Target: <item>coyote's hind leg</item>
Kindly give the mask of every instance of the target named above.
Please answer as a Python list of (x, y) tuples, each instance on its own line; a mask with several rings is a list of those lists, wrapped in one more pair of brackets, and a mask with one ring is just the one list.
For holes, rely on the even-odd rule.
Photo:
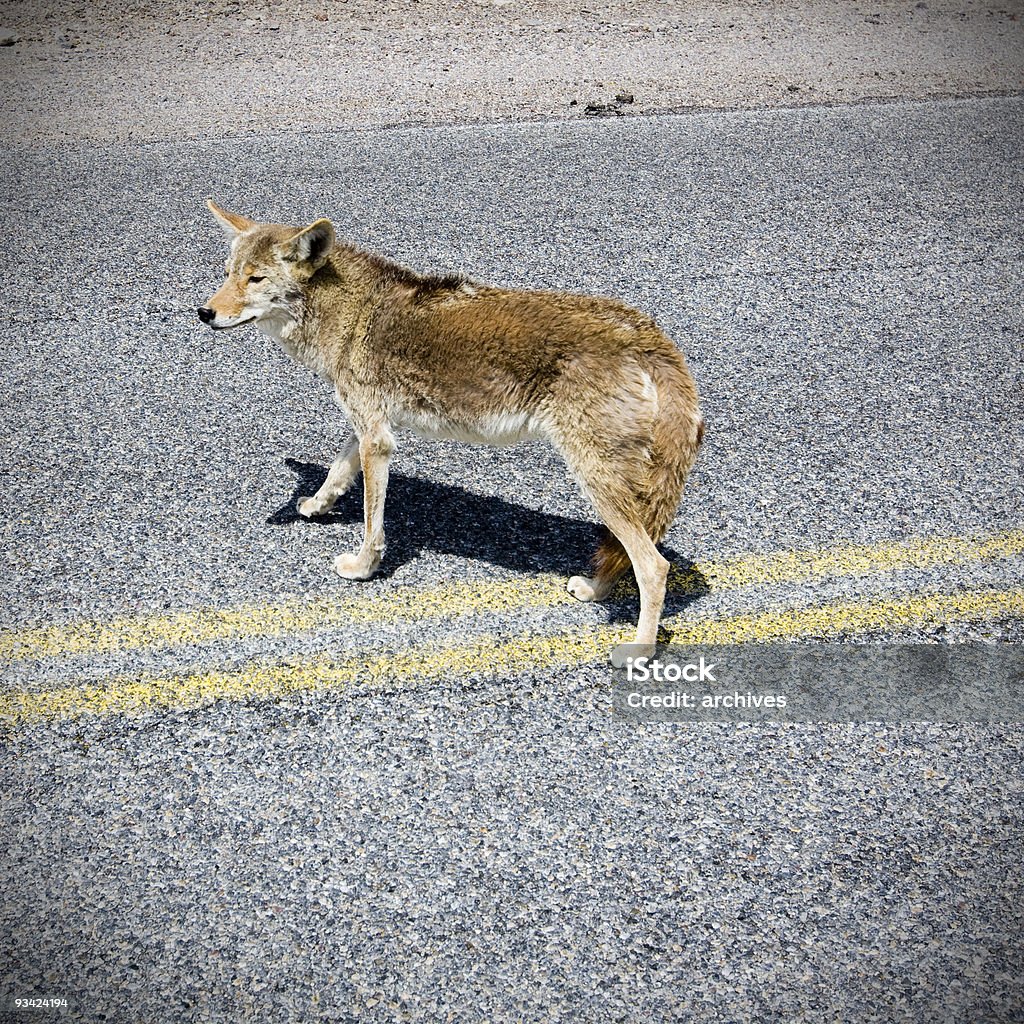
[(594, 577), (575, 576), (569, 582), (568, 590), (581, 601), (595, 601), (606, 597), (618, 579), (632, 566), (640, 594), (640, 609), (632, 654), (636, 657), (649, 657), (654, 653), (659, 621), (664, 602), (669, 563), (659, 552), (647, 528), (651, 505), (650, 459), (650, 426), (640, 403), (639, 411), (615, 424), (616, 430), (610, 434), (609, 421), (587, 424), (571, 423), (556, 434), (555, 439), (570, 469), (609, 531), (596, 553)]

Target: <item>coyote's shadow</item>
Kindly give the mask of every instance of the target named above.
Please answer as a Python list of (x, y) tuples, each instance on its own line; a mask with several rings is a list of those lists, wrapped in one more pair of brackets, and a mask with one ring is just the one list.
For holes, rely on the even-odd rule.
[[(567, 576), (586, 572), (601, 535), (599, 524), (530, 509), (493, 496), (475, 494), (462, 488), (392, 472), (389, 477), (385, 515), (387, 549), (378, 577), (387, 577), (399, 566), (428, 550), (470, 559), (483, 560), (515, 571), (548, 573)], [(289, 458), (285, 463), (297, 476), (292, 498), (266, 519), (273, 526), (307, 521), (310, 526), (345, 523), (363, 523), (362, 488), (359, 480), (337, 503), (330, 514), (306, 521), (296, 512), (296, 499), (315, 493), (327, 477), (326, 467)], [(664, 553), (687, 578), (686, 592), (670, 595), (667, 604), (676, 610), (708, 591), (707, 583), (691, 562), (665, 547)], [(628, 594), (604, 602), (614, 620), (636, 619), (636, 589), (630, 586)]]

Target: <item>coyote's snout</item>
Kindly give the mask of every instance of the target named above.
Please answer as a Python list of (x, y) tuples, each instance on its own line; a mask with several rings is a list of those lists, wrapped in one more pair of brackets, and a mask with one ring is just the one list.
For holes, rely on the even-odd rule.
[(223, 284), (197, 315), (214, 330), (251, 323), (279, 342), (286, 352), (330, 382), (355, 434), (314, 496), (299, 499), (298, 512), (307, 518), (327, 513), (363, 471), (365, 536), (358, 552), (337, 556), (334, 569), (348, 579), (365, 579), (377, 571), (384, 549), (383, 508), (395, 428), (408, 428), (425, 435), (502, 445), (542, 437), (556, 447), (609, 530), (596, 555), (592, 576), (569, 579), (569, 592), (582, 601), (602, 600), (631, 563), (641, 592), (636, 644), (653, 653), (669, 565), (656, 548), (672, 520), (704, 430), (696, 389), (683, 357), (651, 318), (615, 300), (555, 292), (507, 290), (460, 278), (423, 275), (337, 241), (331, 223), (323, 219), (302, 227), (258, 223), (208, 203), (232, 243)]

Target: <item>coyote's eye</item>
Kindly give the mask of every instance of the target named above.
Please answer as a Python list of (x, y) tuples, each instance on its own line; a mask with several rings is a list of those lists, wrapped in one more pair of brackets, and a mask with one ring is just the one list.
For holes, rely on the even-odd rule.
[(250, 276), (249, 283), (256, 284), (263, 282), (266, 278), (263, 276)]

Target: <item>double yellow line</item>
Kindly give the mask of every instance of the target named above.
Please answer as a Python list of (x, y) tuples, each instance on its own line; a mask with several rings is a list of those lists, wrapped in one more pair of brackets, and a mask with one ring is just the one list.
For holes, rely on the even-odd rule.
[[(529, 669), (549, 670), (606, 660), (612, 647), (629, 639), (630, 630), (604, 626), (551, 635), (526, 634), (504, 641), (483, 636), (466, 643), (414, 646), (395, 653), (253, 664), (235, 672), (216, 671), (167, 676), (113, 677), (103, 685), (75, 686), (39, 692), (10, 692), (0, 695), (0, 718), (15, 723), (30, 719), (127, 712), (158, 708), (195, 706), (213, 699), (237, 700), (360, 684), (384, 686), (398, 679), (454, 679), (467, 674), (505, 675)], [(572, 602), (560, 578), (542, 576), (519, 581), (463, 583), (434, 588), (402, 587), (380, 595), (185, 612), (3, 632), (0, 636), (0, 663), (200, 644), (221, 640), (292, 635), (362, 623), (415, 622), (518, 611)], [(662, 625), (676, 643), (715, 644), (821, 637), (941, 623), (1024, 616), (1024, 588), (915, 594), (866, 602), (851, 602), (700, 620), (686, 613), (667, 616)], [(670, 584), (675, 593), (693, 593), (885, 573), (1013, 558), (1024, 553), (1024, 529), (977, 538), (930, 538), (875, 545), (850, 545), (828, 550), (754, 555), (700, 566), (673, 574)]]
[[(424, 681), (449, 680), (457, 686), (459, 678), (471, 674), (501, 676), (527, 670), (550, 670), (606, 661), (613, 647), (630, 639), (633, 630), (592, 626), (582, 631), (545, 636), (525, 635), (506, 641), (481, 637), (469, 643), (411, 648), (396, 653), (335, 661), (327, 657), (274, 664), (255, 664), (235, 672), (216, 671), (158, 677), (117, 677), (104, 686), (73, 687), (36, 693), (18, 692), (0, 695), (0, 719), (15, 723), (26, 720), (76, 717), (85, 714), (129, 713), (173, 707), (188, 709), (215, 700), (239, 700), (271, 697), (357, 685), (384, 686), (412, 679)], [(823, 636), (944, 623), (951, 619), (967, 621), (1024, 616), (1024, 588), (1006, 591), (987, 590), (953, 594), (923, 594), (866, 603), (839, 603), (809, 608), (700, 621), (670, 616), (664, 623), (675, 643), (708, 645), (787, 639), (807, 635)]]
[[(435, 588), (400, 586), (380, 595), (346, 596), (237, 607), (228, 609), (202, 608), (163, 615), (136, 616), (0, 632), (0, 666), (17, 660), (61, 658), (266, 637), (314, 633), (345, 626), (454, 619), (469, 615), (493, 615), (574, 603), (561, 577), (545, 575), (516, 580), (454, 582)], [(829, 549), (750, 555), (673, 571), (669, 581), (670, 592), (679, 594), (723, 591), (758, 585), (794, 584), (829, 578), (871, 576), (907, 569), (921, 569), (1003, 559), (1024, 554), (1024, 530), (1013, 530), (979, 538), (948, 537), (922, 538), (872, 545), (849, 545)]]

